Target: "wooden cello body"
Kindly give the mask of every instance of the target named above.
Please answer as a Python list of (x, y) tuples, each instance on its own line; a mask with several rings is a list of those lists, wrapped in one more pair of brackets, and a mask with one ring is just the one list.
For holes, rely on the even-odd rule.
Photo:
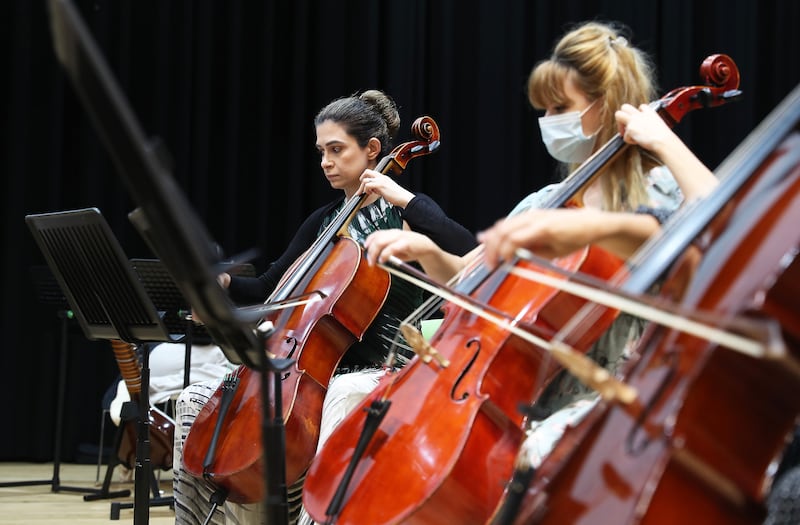
[[(504, 326), (485, 320), (472, 312), (448, 304), (445, 320), (429, 343), (450, 362), (448, 366), (416, 359), (386, 381), (340, 425), (311, 464), (304, 488), (304, 505), (315, 521), (345, 524), (367, 523), (483, 523), (492, 515), (505, 490), (503, 480), (510, 476), (519, 447), (524, 437), (524, 417), (518, 406), (538, 397), (561, 367), (548, 356), (547, 349), (519, 339)], [(537, 286), (502, 271), (492, 273), (474, 289), (468, 288), (470, 298), (490, 310), (510, 313), (508, 322), (548, 338), (571, 319), (586, 301), (544, 286)], [(557, 194), (548, 207), (568, 206), (594, 176), (619, 153), (624, 141), (617, 136), (583, 165), (564, 183), (565, 192)], [(584, 273), (606, 282), (617, 275), (622, 262), (593, 247), (554, 263), (566, 273)], [(369, 406), (387, 395), (392, 404), (354, 467), (351, 461), (361, 430), (368, 426)], [(617, 312), (605, 309), (568, 341), (571, 346), (585, 352), (610, 325)], [(672, 109), (678, 117), (693, 107), (691, 90), (670, 93), (679, 101)], [(738, 72), (726, 56), (726, 90), (738, 85)], [(329, 506), (341, 497), (345, 503), (339, 508)], [(537, 265), (519, 261), (518, 266)]]
[[(316, 450), (323, 400), (330, 380), (341, 358), (349, 347), (362, 336), (378, 314), (388, 294), (391, 277), (383, 270), (368, 265), (357, 242), (346, 235), (347, 226), (359, 208), (364, 196), (354, 196), (314, 244), (287, 272), (267, 302), (280, 302), (300, 298), (314, 297), (319, 300), (276, 311), (265, 318), (275, 327), (268, 339), (265, 350), (270, 356), (295, 361), (281, 377), (281, 393), (286, 440), (285, 454), (286, 484), (292, 484), (305, 472)], [(221, 410), (228, 385), (224, 382), (198, 415), (186, 439), (183, 460), (186, 470), (196, 476), (202, 476), (228, 491), (227, 500), (238, 503), (253, 503), (264, 499), (264, 454), (277, 452), (265, 451), (261, 437), (263, 413), (260, 373), (242, 366), (236, 372), (237, 386), (225, 411)], [(412, 131), (418, 139), (398, 146), (378, 164), (377, 171), (401, 173), (410, 159), (435, 151), (439, 144), (439, 130), (431, 117), (420, 117), (412, 126)], [(270, 392), (270, 400), (276, 400), (276, 392)], [(209, 459), (210, 448), (214, 457)]]
[[(448, 523), (478, 523), (491, 512), (503, 491), (502, 479), (510, 474), (517, 448), (524, 436), (522, 428), (523, 416), (518, 409), (518, 400), (536, 396), (559, 370), (554, 361), (546, 359), (546, 352), (471, 312), (448, 307), (449, 311), (430, 343), (450, 364), (445, 367), (416, 358), (406, 365), (389, 384), (380, 385), (364, 403), (368, 404), (384, 394), (384, 386), (392, 390), (392, 404), (357, 468), (348, 498), (352, 501), (369, 501), (377, 492), (391, 494), (390, 500), (379, 505), (348, 505), (337, 517), (337, 523), (435, 523), (446, 515)], [(566, 294), (555, 298), (551, 289), (539, 294), (525, 295), (517, 293), (522, 279), (495, 273), (474, 294), (479, 298), (487, 298), (489, 306), (501, 310), (520, 312), (516, 322), (540, 333), (550, 334), (578, 308)], [(330, 500), (350, 460), (349, 450), (363, 423), (364, 413), (356, 409), (328, 440), (319, 460), (314, 462), (306, 480), (304, 502), (309, 512), (319, 512)], [(567, 262), (595, 275), (609, 277), (619, 268), (608, 261), (603, 252), (581, 252)], [(586, 346), (601, 334), (614, 315), (608, 311), (607, 318), (597, 323), (595, 331), (587, 330), (576, 344)], [(541, 383), (530, 382), (529, 377), (545, 375)], [(515, 373), (507, 374), (509, 366)]]
[[(283, 310), (270, 319), (278, 329), (270, 336), (269, 352), (295, 361), (282, 377), (283, 412), (287, 438), (286, 477), (290, 484), (304, 472), (316, 449), (323, 400), (331, 377), (343, 354), (371, 323), (387, 296), (389, 278), (387, 274), (367, 265), (360, 255), (360, 247), (351, 239), (343, 239), (330, 246), (331, 251), (303, 284), (303, 289), (323, 292), (327, 298), (298, 308)], [(229, 501), (248, 503), (263, 499), (263, 450), (261, 436), (262, 406), (260, 372), (243, 366), (236, 371), (239, 382), (225, 420), (224, 434), (218, 442), (212, 469), (204, 468), (203, 464), (208, 448), (200, 443), (210, 443), (217, 424), (223, 392), (222, 386), (204, 407), (193, 424), (185, 444), (183, 462), (191, 474), (208, 476), (215, 484), (229, 487)], [(359, 308), (343, 308), (338, 305), (360, 305)]]
[[(722, 167), (720, 191), (724, 194), (731, 182), (744, 178), (728, 195), (716, 224), (704, 234), (714, 240), (702, 248), (703, 253), (681, 302), (684, 306), (715, 312), (724, 328), (741, 332), (763, 343), (763, 353), (748, 355), (675, 330), (652, 326), (640, 343), (636, 359), (625, 375), (625, 382), (639, 392), (635, 404), (601, 403), (575, 428), (570, 429), (535, 474), (513, 523), (640, 524), (704, 523), (719, 524), (761, 524), (765, 517), (765, 499), (777, 463), (800, 414), (800, 312), (797, 299), (800, 288), (800, 233), (796, 226), (800, 218), (800, 86), (763, 123)], [(742, 319), (761, 320), (764, 329), (749, 327)]]

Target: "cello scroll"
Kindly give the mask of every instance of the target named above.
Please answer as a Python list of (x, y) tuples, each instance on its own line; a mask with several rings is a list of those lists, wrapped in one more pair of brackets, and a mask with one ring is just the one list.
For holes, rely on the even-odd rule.
[(412, 134), (418, 139), (403, 143), (397, 146), (385, 157), (381, 161), (375, 169), (385, 174), (391, 172), (397, 175), (404, 171), (408, 162), (414, 158), (432, 153), (438, 149), (440, 145), (440, 136), (438, 126), (434, 119), (428, 116), (423, 116), (416, 119), (412, 124), (411, 128)]
[[(700, 76), (710, 85), (699, 85), (676, 88), (649, 104), (671, 129), (678, 124), (689, 111), (718, 106), (735, 100), (742, 94), (739, 90), (739, 72), (737, 66), (729, 56), (722, 54), (715, 54), (707, 57), (700, 65)], [(614, 161), (624, 148), (629, 146), (618, 133), (569, 175), (562, 184), (562, 188), (543, 204), (542, 208), (556, 208), (583, 205), (583, 192), (607, 165)]]
[(686, 113), (693, 110), (718, 106), (737, 99), (742, 93), (738, 89), (740, 78), (737, 66), (729, 56), (722, 54), (716, 54), (708, 57), (702, 62), (700, 69), (700, 75), (708, 85), (683, 87), (672, 90), (661, 98), (657, 103), (656, 109), (667, 124), (673, 127), (682, 120)]

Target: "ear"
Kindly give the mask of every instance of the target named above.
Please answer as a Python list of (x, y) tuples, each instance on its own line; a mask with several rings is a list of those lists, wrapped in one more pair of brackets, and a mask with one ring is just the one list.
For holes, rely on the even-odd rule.
[(367, 151), (369, 160), (373, 160), (377, 159), (381, 152), (381, 144), (380, 140), (375, 137), (369, 139), (367, 146)]

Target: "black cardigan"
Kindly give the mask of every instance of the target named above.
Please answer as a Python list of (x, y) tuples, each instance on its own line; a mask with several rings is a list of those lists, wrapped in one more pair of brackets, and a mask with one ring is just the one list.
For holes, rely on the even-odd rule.
[[(272, 263), (264, 273), (257, 277), (232, 276), (229, 291), (233, 300), (240, 304), (255, 304), (265, 301), (289, 267), (311, 246), (316, 239), (323, 220), (331, 211), (341, 204), (343, 197), (317, 209), (303, 222), (282, 255)], [(457, 255), (463, 255), (478, 245), (475, 236), (460, 224), (448, 217), (435, 201), (425, 194), (418, 193), (401, 212), (402, 217), (414, 231), (425, 234), (444, 250)]]

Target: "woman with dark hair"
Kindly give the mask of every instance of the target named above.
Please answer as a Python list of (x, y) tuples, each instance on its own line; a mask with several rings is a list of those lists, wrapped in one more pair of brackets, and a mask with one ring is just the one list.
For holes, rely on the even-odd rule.
[[(399, 112), (393, 100), (381, 91), (369, 90), (360, 94), (334, 100), (315, 116), (316, 146), (320, 154), (322, 171), (329, 184), (343, 193), (338, 199), (316, 210), (303, 222), (284, 253), (260, 276), (251, 278), (222, 273), (218, 279), (238, 304), (255, 304), (265, 301), (295, 260), (304, 253), (353, 195), (366, 194), (361, 207), (348, 227), (348, 235), (361, 244), (373, 231), (390, 228), (409, 229), (420, 228), (450, 249), (464, 254), (478, 243), (472, 234), (447, 216), (430, 197), (404, 189), (388, 177), (374, 170), (380, 159), (392, 150), (392, 142), (400, 124)], [(399, 280), (393, 280), (384, 304), (362, 338), (345, 351), (325, 394), (320, 433), (320, 446), (330, 432), (358, 402), (376, 386), (386, 357), (395, 341), (400, 323), (424, 300), (420, 289)], [(203, 480), (192, 476), (182, 469), (182, 446), (193, 421), (220, 383), (215, 381), (188, 386), (177, 401), (174, 476), (176, 523), (200, 524), (211, 514), (211, 523), (259, 523), (264, 519), (263, 504), (236, 505), (228, 503), (216, 511), (208, 501), (215, 488)], [(300, 509), (302, 479), (289, 489), (290, 517), (294, 522)]]

